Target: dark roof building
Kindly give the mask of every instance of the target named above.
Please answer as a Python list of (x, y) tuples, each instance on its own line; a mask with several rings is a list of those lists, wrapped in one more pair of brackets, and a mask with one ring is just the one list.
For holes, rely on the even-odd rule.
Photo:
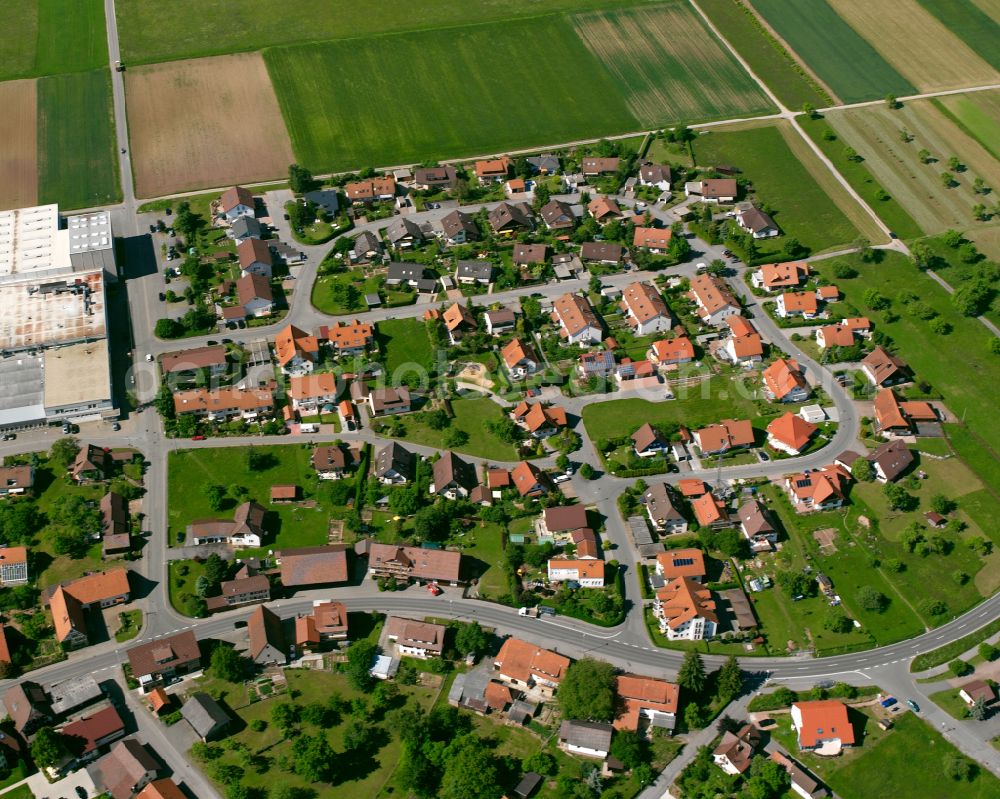
[(51, 710), (48, 698), (41, 686), (34, 682), (26, 680), (10, 687), (4, 695), (3, 700), (8, 715), (13, 723), (16, 730), (23, 735), (28, 736), (52, 718)]
[(386, 482), (405, 482), (413, 479), (416, 458), (414, 454), (396, 442), (391, 442), (377, 452), (375, 464), (375, 473), (378, 478)]
[(217, 737), (223, 733), (230, 723), (230, 717), (214, 698), (203, 692), (193, 693), (181, 709), (181, 714), (203, 741), (207, 741)]

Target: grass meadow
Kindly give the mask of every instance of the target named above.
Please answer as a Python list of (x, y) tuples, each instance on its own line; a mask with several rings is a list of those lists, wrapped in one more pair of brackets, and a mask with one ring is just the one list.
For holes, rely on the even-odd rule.
[[(453, 399), (451, 405), (454, 415), (448, 429), (465, 431), (469, 437), (465, 444), (451, 448), (457, 453), (497, 461), (518, 461), (518, 451), (511, 445), (503, 442), (491, 433), (485, 425), (502, 419), (505, 413), (492, 399), (484, 397)], [(400, 438), (421, 445), (440, 448), (445, 431), (431, 429), (417, 414), (400, 417), (406, 433)]]
[(833, 130), (825, 118), (812, 119), (802, 116), (800, 123), (806, 132), (834, 164), (839, 172), (873, 209), (887, 226), (901, 238), (910, 239), (923, 235), (923, 230), (909, 214), (896, 197), (884, 190), (884, 186), (875, 178), (865, 161), (851, 161), (844, 155), (845, 144)]
[(125, 59), (139, 64), (261, 49), (267, 46), (325, 40), (362, 38), (381, 34), (461, 26), (469, 23), (513, 20), (545, 13), (626, 7), (639, 5), (642, 0), (550, 0), (542, 6), (535, 0), (437, 0), (432, 3), (421, 3), (417, 14), (411, 0), (381, 0), (375, 3), (288, 2), (284, 0), (248, 0), (240, 5), (241, 13), (234, 13), (231, 0), (174, 0), (167, 15), (158, 0), (129, 0), (116, 10)]
[(20, 0), (4, 4), (3, 26), (0, 30), (0, 80), (92, 70), (108, 64), (104, 4), (102, 0)]
[[(775, 124), (730, 130), (719, 129), (700, 135), (692, 144), (699, 165), (732, 164), (740, 168), (745, 178), (752, 182), (758, 199), (773, 208), (775, 220), (785, 235), (796, 238), (814, 253), (853, 242), (859, 231), (834, 199), (837, 195), (846, 208), (861, 210), (839, 185), (821, 185), (791, 149), (781, 130)], [(817, 160), (816, 165), (825, 177), (829, 174)], [(765, 251), (768, 245), (761, 241), (761, 250)], [(773, 246), (780, 247), (780, 237)]]
[[(317, 494), (318, 483), (311, 462), (311, 448), (306, 445), (282, 445), (260, 448), (272, 459), (268, 468), (258, 471), (250, 471), (247, 465), (246, 448), (201, 448), (171, 452), (168, 460), (169, 526), (172, 544), (176, 539), (176, 532), (182, 532), (195, 519), (216, 518), (231, 519), (237, 503), (231, 490), (221, 510), (213, 511), (204, 491), (207, 485), (220, 485), (227, 490), (238, 485), (247, 491), (241, 501), (254, 500), (267, 509), (264, 525), (269, 534), (262, 549), (313, 546), (326, 544), (330, 514), (329, 508)], [(303, 497), (321, 500), (315, 507), (270, 504), (270, 488), (276, 484), (294, 484), (299, 486)]]
[(792, 57), (781, 43), (768, 33), (749, 9), (737, 0), (699, 0), (699, 6), (720, 32), (740, 54), (757, 76), (762, 79), (787, 108), (798, 109), (808, 102), (817, 107), (829, 105), (833, 100), (802, 68)]
[(445, 155), (460, 156), (629, 131), (640, 127), (611, 77), (600, 67), (563, 18), (554, 16), (532, 20), (273, 49), (264, 53), (299, 162), (319, 171), (423, 161)]
[(932, 104), (944, 113), (964, 131), (975, 139), (996, 158), (1000, 159), (1000, 90), (987, 91), (946, 96), (932, 100)]
[(824, 0), (802, 3), (791, 0), (752, 0), (752, 5), (775, 31), (844, 102), (855, 102), (879, 98), (888, 93), (906, 95), (915, 93), (915, 87), (895, 69)]
[[(929, 100), (907, 102), (903, 108), (891, 110), (882, 106), (832, 111), (824, 116), (842, 140), (837, 165), (842, 164), (844, 147), (851, 146), (864, 160), (864, 164), (928, 235), (933, 235), (950, 228), (965, 229), (975, 224), (971, 209), (975, 204), (991, 200), (973, 192), (973, 181), (979, 176), (990, 186), (1000, 186), (1000, 162), (972, 136), (966, 133)], [(961, 170), (950, 171), (947, 161), (956, 155), (963, 165)], [(950, 187), (943, 186), (941, 174), (949, 170), (953, 179)], [(930, 152), (930, 163), (923, 163), (920, 158), (921, 149)], [(903, 141), (900, 130), (908, 131), (909, 141)]]
[(385, 320), (377, 324), (376, 337), (384, 357), (383, 363), (390, 379), (401, 367), (416, 364), (427, 369), (432, 368), (434, 355), (424, 324), (420, 320), (411, 318)]
[(64, 209), (84, 208), (118, 202), (121, 198), (116, 157), (109, 73), (105, 68), (86, 72), (50, 76), (39, 79), (37, 87), (38, 121), (38, 202), (42, 204), (56, 202)]
[[(984, 442), (995, 451), (1000, 452), (1000, 430), (995, 423), (995, 411), (993, 404), (983, 399), (995, 395), (995, 388), (1000, 382), (1000, 360), (989, 351), (991, 335), (977, 320), (958, 315), (953, 308), (948, 294), (932, 279), (919, 271), (907, 257), (887, 251), (879, 264), (864, 264), (854, 256), (832, 259), (814, 264), (819, 274), (838, 285), (849, 303), (872, 318), (876, 328), (892, 337), (900, 357), (909, 363), (918, 378), (927, 381), (942, 394), (945, 404)], [(861, 299), (866, 290), (874, 289), (893, 300), (903, 287), (915, 293), (954, 327), (945, 337), (931, 332), (931, 322), (918, 319), (896, 302), (890, 309), (891, 321), (886, 321), (885, 312), (871, 312)], [(836, 279), (832, 275), (833, 263), (848, 262), (858, 270), (859, 276), (853, 279)]]
[[(728, 118), (777, 111), (765, 94), (689, 5), (676, 3), (632, 10), (574, 15), (571, 20), (579, 36), (598, 61), (611, 72), (635, 117), (645, 126), (656, 127), (667, 121)], [(685, 36), (676, 36), (678, 30), (684, 30)]]

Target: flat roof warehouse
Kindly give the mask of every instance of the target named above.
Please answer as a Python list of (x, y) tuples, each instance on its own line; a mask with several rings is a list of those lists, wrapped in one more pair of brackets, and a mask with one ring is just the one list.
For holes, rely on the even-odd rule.
[(110, 215), (105, 212), (81, 214), (61, 220), (56, 204), (0, 212), (0, 367), (0, 427), (9, 428), (113, 414), (105, 287), (105, 282), (118, 280)]

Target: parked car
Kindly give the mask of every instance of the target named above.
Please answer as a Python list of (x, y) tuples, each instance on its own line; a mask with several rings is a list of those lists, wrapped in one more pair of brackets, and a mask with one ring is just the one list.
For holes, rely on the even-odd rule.
[(112, 430), (116, 432), (121, 430), (121, 426), (119, 422), (114, 422), (112, 425)]
[(889, 708), (896, 704), (897, 700), (891, 696), (889, 696), (884, 699), (880, 701), (880, 705), (885, 708)]
[(920, 707), (915, 701), (911, 699), (907, 699), (906, 702), (907, 705), (913, 712), (918, 713), (920, 712)]
[(16, 439), (16, 434), (14, 433), (7, 433), (2, 436), (4, 441), (7, 441)]
[(193, 441), (202, 441), (206, 439), (207, 438), (203, 435), (196, 435), (191, 437), (192, 442)]

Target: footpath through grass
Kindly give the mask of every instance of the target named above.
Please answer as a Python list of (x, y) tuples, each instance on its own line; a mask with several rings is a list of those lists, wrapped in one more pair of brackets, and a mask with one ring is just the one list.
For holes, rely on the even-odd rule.
[(830, 95), (815, 82), (776, 39), (766, 30), (750, 9), (737, 0), (696, 0), (698, 5), (721, 33), (746, 61), (755, 74), (763, 80), (785, 106), (792, 109), (800, 109), (806, 102), (820, 108), (833, 103)]
[(849, 160), (844, 154), (845, 144), (825, 119), (804, 116), (799, 119), (802, 127), (833, 163), (838, 171), (878, 215), (887, 226), (901, 238), (910, 239), (922, 236), (924, 232), (895, 197), (891, 196), (876, 179), (863, 161)]
[(93, 71), (45, 77), (38, 81), (38, 199), (40, 204), (58, 203), (63, 210), (104, 205), (121, 201), (115, 143), (110, 76), (107, 68)]

